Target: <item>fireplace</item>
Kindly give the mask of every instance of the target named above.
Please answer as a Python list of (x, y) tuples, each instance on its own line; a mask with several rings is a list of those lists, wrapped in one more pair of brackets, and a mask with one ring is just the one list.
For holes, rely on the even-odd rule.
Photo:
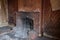
[(16, 26), (18, 26), (22, 28), (24, 31), (26, 29), (28, 35), (29, 31), (35, 30), (33, 31), (37, 32), (38, 35), (40, 31), (39, 27), (40, 29), (39, 25), (40, 27), (39, 22), (40, 24), (39, 17), (39, 12), (19, 12), (17, 13), (16, 14)]
[(33, 30), (34, 26), (33, 28), (33, 19), (32, 19), (28, 17), (24, 17), (22, 18), (23, 24), (26, 28), (27, 28), (31, 30)]
[(33, 21), (33, 17), (31, 13), (27, 12), (20, 12), (19, 14), (22, 21), (23, 27), (27, 28), (28, 29), (33, 30), (34, 29), (34, 25), (33, 27), (34, 24)]

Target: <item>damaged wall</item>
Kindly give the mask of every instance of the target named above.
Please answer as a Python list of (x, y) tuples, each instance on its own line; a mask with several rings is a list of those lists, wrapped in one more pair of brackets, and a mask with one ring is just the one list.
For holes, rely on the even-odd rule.
[[(25, 12), (34, 12), (35, 11), (35, 12), (40, 12), (39, 15), (41, 14), (41, 0), (39, 0), (37, 1), (37, 0), (8, 0), (8, 10), (9, 10), (9, 24), (16, 24), (16, 14), (18, 14), (18, 12), (20, 12), (20, 11), (25, 11)], [(40, 21), (39, 23), (40, 23), (40, 26), (39, 27), (41, 27), (41, 19), (40, 18), (41, 18), (41, 16), (39, 16), (40, 18), (39, 19)], [(17, 12), (17, 13), (16, 12)], [(40, 29), (41, 30), (41, 29)], [(41, 31), (40, 31), (41, 32)]]
[[(52, 8), (49, 0), (43, 0), (43, 12), (44, 16), (43, 14), (44, 19), (43, 17), (44, 21), (44, 32), (48, 34), (49, 35), (51, 35), (55, 37), (59, 37), (60, 39), (60, 10), (58, 10), (52, 11)], [(58, 5), (58, 4), (57, 3), (57, 5)]]

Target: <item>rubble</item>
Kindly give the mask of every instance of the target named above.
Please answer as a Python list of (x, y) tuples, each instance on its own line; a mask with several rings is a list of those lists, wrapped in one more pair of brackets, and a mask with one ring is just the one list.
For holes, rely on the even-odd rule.
[[(0, 40), (29, 40), (29, 36), (30, 37), (34, 38), (33, 37), (35, 38), (37, 35), (37, 34), (33, 29), (33, 31), (28, 28), (26, 28), (26, 24), (24, 24), (24, 27), (22, 23), (22, 22), (23, 21), (18, 18), (16, 23), (16, 27), (13, 27), (11, 31), (3, 33), (4, 34), (0, 35)], [(29, 26), (28, 23), (27, 26)]]

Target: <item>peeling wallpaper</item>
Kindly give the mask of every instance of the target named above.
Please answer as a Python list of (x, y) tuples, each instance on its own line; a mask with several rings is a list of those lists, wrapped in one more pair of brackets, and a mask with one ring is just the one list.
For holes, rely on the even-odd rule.
[(50, 0), (52, 8), (52, 11), (56, 10), (60, 10), (60, 0)]

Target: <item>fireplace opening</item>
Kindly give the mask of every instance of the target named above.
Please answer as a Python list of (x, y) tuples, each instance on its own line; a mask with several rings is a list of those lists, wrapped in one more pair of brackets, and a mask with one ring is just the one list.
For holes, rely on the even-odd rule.
[(28, 12), (20, 12), (19, 14), (20, 18), (22, 21), (23, 27), (28, 29), (29, 30), (33, 30), (34, 28), (34, 22), (32, 13)]
[(34, 29), (33, 26), (33, 20), (31, 18), (25, 17), (23, 19), (22, 17), (24, 27), (28, 29), (33, 30)]

